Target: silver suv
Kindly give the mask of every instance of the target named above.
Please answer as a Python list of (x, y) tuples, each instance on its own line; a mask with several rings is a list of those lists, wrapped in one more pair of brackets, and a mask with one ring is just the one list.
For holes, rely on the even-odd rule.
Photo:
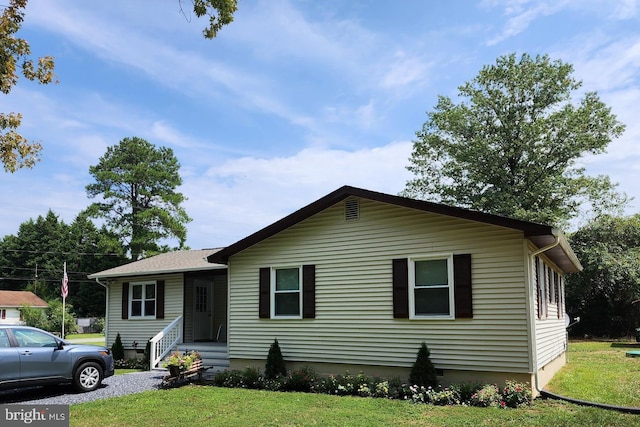
[(13, 388), (71, 382), (81, 391), (93, 391), (99, 387), (103, 379), (114, 374), (114, 363), (110, 350), (102, 346), (71, 344), (54, 335), (40, 329), (26, 326), (8, 325), (0, 325), (0, 388)]

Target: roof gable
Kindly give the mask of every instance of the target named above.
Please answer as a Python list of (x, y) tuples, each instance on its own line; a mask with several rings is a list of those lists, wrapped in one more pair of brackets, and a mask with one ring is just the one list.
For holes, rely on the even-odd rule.
[(16, 291), (0, 290), (0, 307), (17, 307), (26, 306), (46, 308), (48, 306), (47, 302), (41, 299), (41, 298), (29, 291)]
[(562, 233), (550, 226), (465, 209), (426, 201), (407, 198), (363, 189), (349, 186), (344, 186), (272, 224), (207, 257), (209, 262), (224, 264), (228, 263), (229, 257), (246, 249), (350, 197), (357, 197), (417, 210), (445, 215), (522, 231), (525, 237), (540, 248), (555, 242), (558, 237), (560, 245), (546, 253), (564, 272), (572, 272), (579, 271), (581, 267), (577, 259), (571, 250)]

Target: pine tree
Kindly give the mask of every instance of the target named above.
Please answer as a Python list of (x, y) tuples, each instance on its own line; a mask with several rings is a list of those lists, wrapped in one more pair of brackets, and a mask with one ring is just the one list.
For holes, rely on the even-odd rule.
[(417, 358), (412, 367), (409, 379), (410, 384), (427, 387), (437, 387), (437, 377), (436, 370), (430, 359), (430, 352), (425, 342), (423, 342), (417, 354)]
[(270, 347), (267, 358), (265, 369), (265, 377), (268, 379), (275, 379), (280, 376), (286, 376), (286, 369), (284, 360), (280, 349), (279, 344), (277, 339), (275, 339), (273, 344)]
[(125, 357), (124, 352), (124, 348), (121, 339), (120, 334), (118, 333), (114, 342), (111, 349), (113, 356), (114, 360), (124, 360)]

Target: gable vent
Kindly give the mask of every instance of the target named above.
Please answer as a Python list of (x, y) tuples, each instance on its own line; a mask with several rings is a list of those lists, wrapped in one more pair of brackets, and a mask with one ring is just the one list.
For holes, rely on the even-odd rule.
[(345, 202), (345, 221), (354, 221), (359, 219), (359, 203), (358, 199), (347, 199)]

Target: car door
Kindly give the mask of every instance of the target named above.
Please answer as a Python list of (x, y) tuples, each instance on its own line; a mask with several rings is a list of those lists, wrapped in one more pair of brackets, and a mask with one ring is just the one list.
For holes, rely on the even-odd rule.
[(58, 339), (54, 336), (38, 329), (16, 328), (13, 331), (14, 338), (18, 344), (18, 351), (20, 362), (20, 373), (21, 381), (27, 381), (36, 379), (55, 378), (65, 377), (69, 379), (71, 375), (70, 356), (67, 351), (58, 349)]
[(20, 360), (17, 348), (11, 346), (10, 338), (6, 329), (0, 329), (0, 384), (5, 385), (9, 383), (19, 381), (20, 364)]

